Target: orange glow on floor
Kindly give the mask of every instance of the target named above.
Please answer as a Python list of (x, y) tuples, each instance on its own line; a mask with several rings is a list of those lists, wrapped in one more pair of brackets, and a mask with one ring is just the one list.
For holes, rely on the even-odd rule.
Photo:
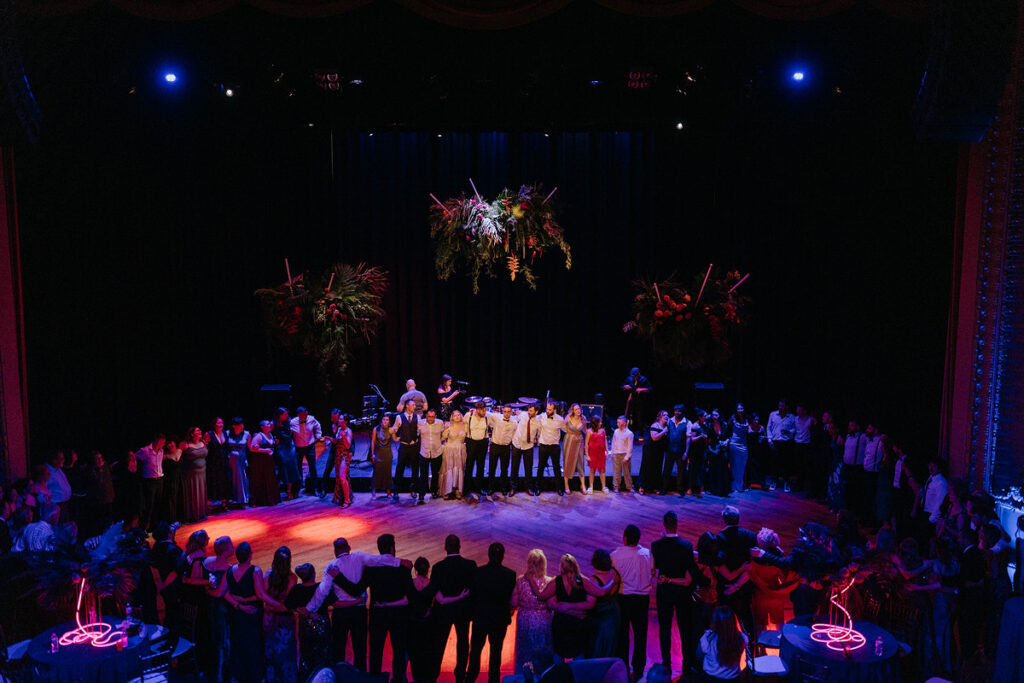
[(212, 543), (221, 536), (229, 536), (236, 544), (242, 541), (258, 542), (263, 539), (270, 527), (266, 521), (246, 516), (224, 517), (206, 519), (204, 522), (184, 527), (178, 532), (177, 538), (179, 545), (184, 546), (188, 534), (201, 529), (206, 531), (210, 539), (210, 548), (212, 552)]
[(336, 518), (327, 517), (311, 519), (289, 526), (284, 535), (285, 543), (290, 540), (329, 545), (338, 537), (353, 539), (367, 534), (372, 526), (364, 519), (352, 517)]

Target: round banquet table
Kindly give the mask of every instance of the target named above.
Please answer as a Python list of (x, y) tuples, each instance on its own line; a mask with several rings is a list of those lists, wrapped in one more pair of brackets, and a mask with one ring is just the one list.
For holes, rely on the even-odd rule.
[[(800, 616), (783, 625), (780, 656), (788, 668), (791, 683), (800, 683), (803, 673), (828, 668), (830, 681), (848, 683), (898, 683), (900, 679), (900, 667), (897, 655), (899, 647), (896, 639), (883, 628), (868, 622), (856, 622), (853, 627), (865, 636), (866, 642), (862, 647), (851, 651), (848, 659), (842, 651), (831, 650), (826, 644), (811, 639), (811, 625), (828, 622), (826, 617)], [(882, 638), (883, 648), (881, 656), (875, 654), (875, 644), (878, 637)]]
[[(36, 680), (63, 683), (105, 683), (109, 681), (128, 681), (140, 674), (140, 657), (149, 653), (148, 639), (153, 636), (158, 627), (142, 624), (138, 635), (129, 636), (125, 647), (120, 650), (116, 646), (104, 647), (94, 647), (88, 643), (73, 645), (61, 645), (56, 653), (51, 652), (51, 635), (55, 633), (59, 636), (78, 626), (73, 622), (69, 622), (44, 631), (33, 638), (28, 647), (27, 655), (35, 666), (39, 675)], [(103, 617), (103, 621), (118, 628), (122, 620), (117, 617)]]

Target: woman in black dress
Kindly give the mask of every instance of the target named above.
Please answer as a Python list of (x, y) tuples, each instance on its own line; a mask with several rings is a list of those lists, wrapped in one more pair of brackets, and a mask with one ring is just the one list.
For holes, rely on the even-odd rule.
[(441, 383), (437, 389), (439, 404), (437, 414), (440, 419), (445, 422), (450, 421), (453, 410), (455, 406), (455, 400), (461, 391), (452, 387), (452, 378), (449, 374), (444, 374), (441, 379)]
[(708, 425), (707, 456), (710, 479), (707, 487), (710, 493), (717, 496), (728, 496), (732, 490), (728, 458), (728, 451), (729, 433), (726, 425), (721, 418), (720, 412), (716, 409), (711, 412), (711, 417)]
[(230, 537), (222, 536), (214, 542), (214, 556), (206, 558), (204, 565), (210, 577), (209, 588), (210, 618), (210, 629), (213, 648), (211, 659), (212, 678), (217, 683), (231, 680), (230, 671), (229, 607), (221, 591), (221, 587), (226, 581), (226, 575), (232, 565), (230, 559), (234, 556), (235, 549)]
[(193, 523), (205, 520), (207, 516), (207, 508), (206, 461), (209, 449), (203, 440), (203, 431), (198, 427), (192, 427), (188, 433), (188, 441), (182, 444), (181, 472), (184, 497), (184, 519), (186, 523)]
[(653, 493), (660, 485), (663, 467), (668, 444), (668, 412), (663, 410), (658, 413), (654, 422), (649, 426), (643, 449), (638, 491), (642, 494), (647, 493)]
[(266, 677), (263, 637), (263, 603), (285, 608), (266, 594), (262, 569), (251, 564), (251, 546), (247, 541), (238, 545), (235, 552), (237, 563), (229, 570), (218, 594), (225, 598), (230, 608), (230, 623), (231, 675), (240, 683), (259, 683)]
[(588, 642), (585, 620), (588, 612), (595, 605), (595, 598), (587, 593), (577, 560), (570, 554), (564, 554), (560, 561), (560, 575), (553, 581), (549, 582), (543, 591), (537, 593), (539, 599), (548, 601), (549, 605), (555, 612), (552, 619), (552, 641), (555, 654), (565, 660), (585, 656)]
[(332, 665), (331, 648), (332, 633), (328, 610), (328, 601), (325, 600), (317, 612), (306, 613), (302, 610), (312, 599), (320, 583), (316, 581), (316, 570), (312, 564), (306, 563), (295, 568), (295, 573), (301, 583), (294, 585), (289, 592), (285, 601), (285, 606), (298, 613), (299, 673), (299, 680), (306, 680), (314, 672), (323, 667)]
[(227, 511), (227, 502), (232, 495), (227, 458), (225, 423), (222, 417), (216, 417), (213, 421), (211, 429), (204, 436), (208, 451), (206, 472), (207, 496), (210, 501), (215, 502), (218, 508)]
[(430, 562), (424, 557), (418, 557), (414, 564), (413, 591), (409, 598), (409, 627), (407, 631), (407, 649), (413, 681), (425, 681), (436, 680), (438, 673), (433, 671), (436, 666), (432, 653), (434, 624), (431, 613), (432, 600), (429, 580)]
[(249, 473), (250, 501), (253, 506), (272, 506), (280, 502), (280, 491), (279, 484), (274, 471), (274, 448), (277, 441), (271, 432), (273, 425), (268, 419), (260, 422), (260, 432), (254, 434), (249, 443)]
[(209, 585), (209, 573), (205, 564), (207, 558), (206, 551), (209, 541), (208, 534), (202, 529), (191, 534), (186, 545), (179, 571), (182, 578), (181, 596), (183, 605), (188, 608), (185, 614), (192, 614), (192, 620), (185, 619), (187, 630), (184, 635), (196, 644), (196, 661), (200, 671), (209, 671), (212, 657), (210, 630), (210, 597), (207, 590)]

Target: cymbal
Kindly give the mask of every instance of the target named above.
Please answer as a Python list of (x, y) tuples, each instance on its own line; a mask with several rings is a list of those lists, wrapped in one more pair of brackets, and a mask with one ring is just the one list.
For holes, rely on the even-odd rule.
[(513, 409), (525, 409), (530, 405), (534, 405), (531, 403), (526, 403), (519, 401), (521, 402), (517, 402), (506, 404)]
[(479, 401), (483, 401), (485, 397), (481, 396), (470, 396), (465, 399), (466, 404), (474, 404)]
[(518, 397), (518, 401), (525, 404), (536, 404), (540, 402), (538, 398), (526, 397), (520, 396), (522, 397)]

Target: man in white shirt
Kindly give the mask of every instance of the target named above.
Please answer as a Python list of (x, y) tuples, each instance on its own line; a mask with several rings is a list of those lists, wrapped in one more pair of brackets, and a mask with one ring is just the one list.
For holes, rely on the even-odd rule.
[[(611, 553), (612, 562), (622, 579), (620, 601), (621, 614), (618, 643), (619, 656), (630, 671), (630, 661), (632, 664), (630, 680), (636, 681), (643, 676), (646, 668), (646, 655), (648, 623), (648, 617), (653, 570), (652, 558), (649, 550), (639, 545), (640, 529), (631, 523), (626, 528), (623, 535), (623, 545)], [(633, 649), (632, 660), (629, 655), (630, 629), (633, 633)]]
[(934, 534), (934, 525), (938, 520), (941, 513), (941, 507), (948, 493), (948, 483), (941, 471), (943, 463), (935, 458), (928, 461), (928, 470), (929, 476), (923, 488), (921, 496), (924, 517), (928, 522), (929, 530), (928, 539)]
[(538, 457), (537, 478), (538, 482), (542, 479), (547, 461), (550, 460), (556, 481), (555, 485), (559, 496), (565, 496), (561, 483), (562, 477), (560, 463), (560, 443), (561, 435), (564, 430), (564, 418), (556, 412), (556, 405), (550, 402), (546, 406), (546, 412), (538, 420)]
[(634, 492), (631, 474), (631, 458), (634, 442), (634, 434), (627, 426), (628, 422), (626, 416), (619, 416), (617, 420), (617, 426), (612, 435), (610, 450), (613, 461), (613, 490), (621, 494), (620, 483), (624, 477), (627, 491)]
[(488, 413), (488, 418), (491, 429), (491, 443), (489, 453), (489, 490), (493, 492), (493, 499), (497, 499), (500, 491), (507, 497), (510, 491), (510, 485), (508, 477), (511, 448), (512, 441), (517, 429), (517, 418), (512, 413), (511, 405), (504, 405), (499, 413)]
[[(72, 492), (71, 486), (64, 471), (65, 457), (63, 451), (58, 451), (51, 456), (47, 466), (49, 477), (47, 484), (51, 497), (51, 502), (59, 508), (60, 512), (59, 519), (63, 522), (68, 521), (70, 511), (68, 507)], [(73, 467), (76, 461), (73, 457), (71, 465)]]
[(141, 529), (151, 530), (156, 521), (156, 506), (163, 494), (163, 472), (162, 467), (165, 438), (163, 434), (158, 433), (153, 438), (152, 442), (135, 452), (134, 456), (141, 471), (142, 485), (142, 498), (140, 502), (139, 523)]
[[(536, 479), (533, 476), (534, 448), (537, 443), (539, 429), (536, 405), (530, 405), (525, 412), (521, 412), (517, 418), (517, 426), (512, 442), (512, 460), (510, 472), (510, 495), (514, 496), (518, 489), (534, 495), (538, 494)], [(524, 477), (518, 477), (521, 470)]]
[(437, 498), (437, 489), (443, 446), (441, 437), (445, 427), (443, 422), (437, 419), (435, 408), (429, 408), (426, 413), (425, 420), (418, 422), (417, 428), (420, 441), (420, 452), (419, 475), (416, 484), (419, 496), (417, 504), (425, 504), (425, 491), (430, 490), (433, 499)]
[(321, 426), (317, 419), (309, 414), (307, 409), (303, 406), (299, 406), (296, 410), (296, 416), (290, 420), (290, 428), (295, 446), (297, 463), (301, 478), (303, 464), (304, 460), (308, 467), (308, 478), (306, 479), (305, 492), (310, 495), (317, 494), (321, 491), (321, 480), (317, 477), (316, 458), (314, 447), (315, 443), (322, 438)]
[(807, 487), (809, 476), (814, 466), (811, 443), (812, 439), (812, 430), (816, 422), (814, 418), (808, 411), (804, 404), (798, 403), (796, 407), (796, 414), (794, 418), (795, 431), (794, 436), (794, 478), (798, 484), (799, 490)]
[(409, 400), (414, 401), (414, 409), (417, 416), (422, 418), (426, 410), (428, 405), (426, 397), (422, 392), (416, 389), (416, 382), (412, 379), (408, 379), (406, 383), (406, 391), (401, 397), (395, 410), (402, 411)]
[(776, 487), (776, 479), (783, 481), (786, 493), (791, 490), (789, 479), (792, 475), (794, 466), (793, 459), (794, 440), (796, 429), (795, 416), (790, 413), (786, 399), (781, 399), (778, 404), (778, 409), (771, 412), (766, 427), (767, 438), (772, 456), (768, 474), (773, 478), (769, 486), (773, 491)]
[(372, 555), (361, 552), (352, 552), (348, 542), (344, 537), (334, 540), (335, 559), (324, 568), (324, 576), (314, 595), (305, 608), (309, 613), (315, 613), (333, 591), (336, 600), (332, 609), (333, 655), (334, 661), (345, 661), (347, 640), (351, 633), (354, 664), (360, 671), (367, 671), (367, 638), (368, 628), (365, 590), (358, 586), (363, 576), (363, 572), (366, 567), (385, 566), (396, 567), (406, 563), (391, 555)]
[(488, 447), (488, 437), (489, 423), (486, 406), (483, 401), (478, 401), (464, 420), (466, 428), (466, 463), (464, 477), (464, 493), (468, 493), (471, 500), (477, 498), (480, 494), (488, 495), (484, 490), (485, 464)]
[(861, 475), (861, 492), (856, 498), (858, 505), (851, 507), (859, 512), (862, 520), (869, 521), (874, 520), (875, 512), (875, 499), (877, 495), (879, 464), (883, 457), (882, 444), (883, 435), (878, 432), (874, 425), (869, 423), (865, 428), (864, 437), (863, 473)]

